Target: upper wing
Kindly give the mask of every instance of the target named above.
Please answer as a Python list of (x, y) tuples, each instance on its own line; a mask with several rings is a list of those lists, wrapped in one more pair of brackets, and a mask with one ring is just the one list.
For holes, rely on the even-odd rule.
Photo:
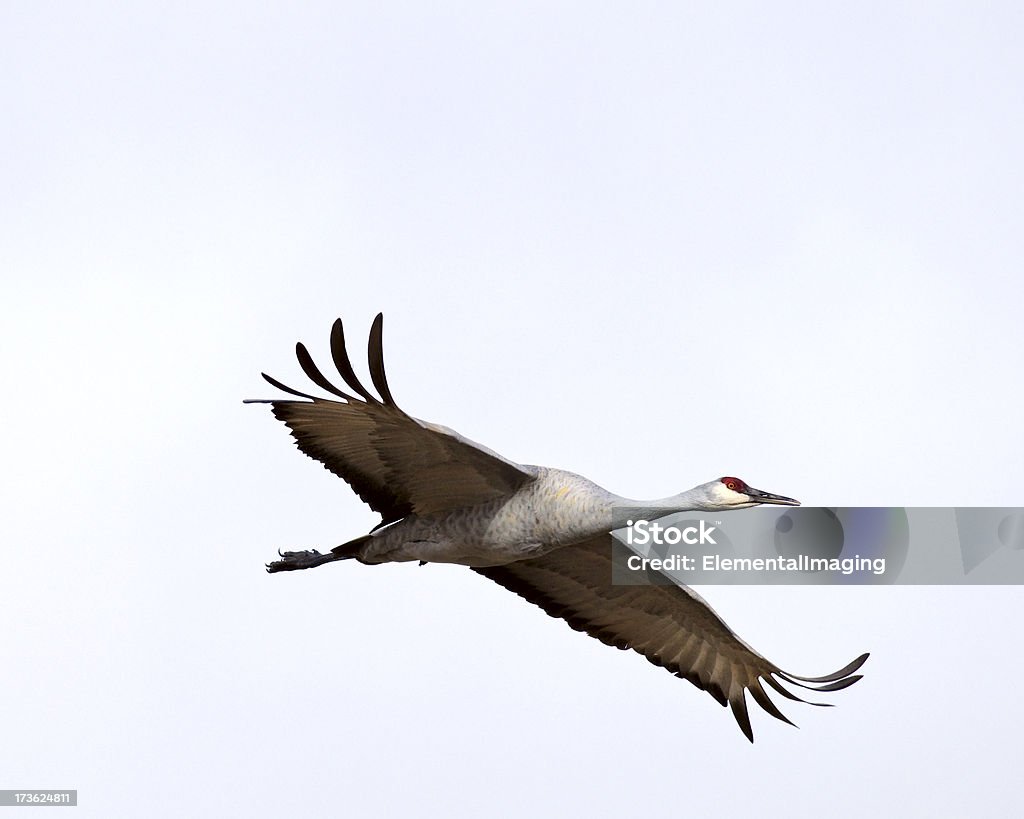
[(302, 342), (296, 345), (297, 359), (311, 381), (344, 401), (323, 399), (292, 389), (263, 373), (269, 383), (304, 400), (250, 400), (246, 403), (270, 403), (275, 417), (287, 423), (301, 451), (323, 463), (325, 467), (349, 483), (357, 494), (389, 523), (412, 513), (423, 514), (474, 505), (508, 495), (535, 477), (533, 473), (447, 428), (414, 419), (396, 406), (385, 377), (382, 348), (382, 314), (377, 314), (371, 329), (368, 349), (370, 376), (380, 399), (364, 388), (354, 373), (346, 348), (341, 320), (334, 322), (331, 335), (331, 351), (335, 366), (347, 386), (360, 397), (350, 395), (337, 388), (319, 371)]
[(632, 552), (609, 533), (575, 545), (561, 548), (540, 557), (498, 566), (473, 569), (544, 609), (551, 616), (563, 619), (573, 628), (621, 649), (632, 648), (649, 660), (709, 692), (721, 705), (729, 704), (742, 731), (753, 742), (753, 735), (746, 706), (745, 691), (772, 716), (792, 724), (768, 697), (761, 685), (761, 680), (787, 698), (806, 702), (784, 688), (776, 678), (811, 690), (834, 691), (851, 685), (862, 677), (854, 675), (869, 655), (862, 655), (840, 671), (820, 677), (801, 677), (783, 672), (740, 640), (701, 597), (687, 587), (672, 583), (664, 585), (612, 585), (613, 566), (622, 566)]

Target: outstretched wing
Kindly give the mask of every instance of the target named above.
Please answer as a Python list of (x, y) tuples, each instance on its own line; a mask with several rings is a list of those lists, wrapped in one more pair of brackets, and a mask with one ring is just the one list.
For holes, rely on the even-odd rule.
[(631, 551), (608, 533), (576, 545), (560, 548), (540, 557), (493, 567), (472, 569), (537, 605), (552, 616), (564, 619), (571, 627), (621, 649), (633, 649), (654, 663), (706, 690), (724, 707), (728, 703), (742, 731), (752, 743), (753, 735), (745, 699), (746, 691), (769, 714), (792, 725), (765, 693), (762, 681), (788, 699), (806, 702), (782, 686), (780, 681), (822, 692), (844, 689), (862, 677), (854, 674), (869, 656), (864, 654), (839, 671), (820, 677), (803, 677), (785, 673), (740, 640), (703, 599), (690, 589), (673, 583), (654, 585), (613, 585), (613, 567), (623, 566)]
[(366, 389), (356, 376), (347, 353), (341, 319), (334, 323), (330, 337), (333, 363), (353, 396), (334, 386), (319, 370), (302, 342), (295, 346), (300, 365), (312, 382), (342, 400), (327, 400), (293, 389), (263, 373), (268, 383), (303, 400), (246, 400), (250, 403), (271, 403), (273, 414), (290, 428), (300, 450), (346, 481), (362, 499), (383, 516), (382, 526), (413, 513), (425, 514), (469, 506), (507, 496), (535, 477), (534, 473), (447, 428), (412, 418), (396, 405), (385, 377), (382, 347), (382, 314), (377, 315), (371, 328), (368, 351), (370, 376), (379, 398)]

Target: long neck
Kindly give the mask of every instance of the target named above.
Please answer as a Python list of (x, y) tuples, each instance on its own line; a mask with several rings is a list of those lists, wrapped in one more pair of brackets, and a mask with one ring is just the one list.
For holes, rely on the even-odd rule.
[(613, 528), (619, 528), (629, 525), (630, 521), (641, 519), (651, 520), (680, 511), (703, 511), (716, 508), (711, 504), (704, 486), (700, 486), (673, 496), (655, 500), (635, 500), (619, 498), (612, 509)]

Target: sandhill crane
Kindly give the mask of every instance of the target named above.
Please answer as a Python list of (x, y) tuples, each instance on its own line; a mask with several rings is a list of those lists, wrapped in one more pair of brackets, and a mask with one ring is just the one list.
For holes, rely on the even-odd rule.
[(329, 343), (334, 365), (353, 395), (338, 388), (321, 373), (302, 342), (295, 347), (302, 370), (314, 384), (341, 400), (320, 398), (294, 389), (263, 373), (264, 380), (296, 399), (249, 399), (247, 403), (270, 403), (274, 415), (289, 427), (299, 449), (347, 482), (383, 519), (371, 532), (324, 553), (317, 551), (279, 552), (280, 559), (266, 565), (269, 572), (305, 569), (350, 558), (365, 564), (408, 561), (461, 563), (605, 644), (632, 650), (712, 695), (722, 706), (729, 705), (744, 735), (754, 741), (744, 692), (771, 715), (792, 725), (762, 689), (762, 681), (786, 698), (806, 702), (781, 685), (781, 681), (819, 692), (837, 691), (856, 682), (867, 653), (832, 674), (812, 678), (786, 673), (745, 644), (692, 589), (675, 584), (612, 585), (612, 562), (627, 548), (609, 533), (628, 524), (624, 515), (648, 509), (655, 518), (675, 511), (740, 509), (761, 504), (800, 505), (795, 500), (754, 489), (736, 477), (720, 478), (660, 501), (637, 501), (620, 498), (581, 476), (564, 470), (517, 464), (443, 426), (418, 420), (398, 408), (386, 380), (382, 349), (382, 315), (378, 314), (371, 327), (368, 351), (370, 376), (377, 396), (364, 387), (355, 374), (347, 352), (341, 320), (334, 322)]

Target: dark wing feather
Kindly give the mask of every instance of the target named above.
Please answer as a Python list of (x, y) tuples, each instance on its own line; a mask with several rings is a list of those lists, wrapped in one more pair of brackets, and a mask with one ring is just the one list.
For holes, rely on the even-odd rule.
[[(558, 549), (540, 557), (492, 567), (473, 569), (537, 605), (552, 616), (565, 620), (571, 627), (621, 649), (629, 648), (711, 694), (722, 706), (729, 705), (744, 735), (754, 741), (744, 694), (749, 691), (754, 701), (775, 718), (792, 724), (770, 700), (761, 685), (762, 680), (789, 699), (806, 702), (781, 686), (777, 679), (822, 692), (842, 689), (861, 678), (855, 673), (868, 657), (866, 653), (840, 671), (817, 679), (786, 674), (739, 639), (704, 600), (689, 588), (675, 584), (641, 585), (613, 584), (613, 571), (622, 570), (631, 551), (609, 534), (578, 544)], [(807, 682), (825, 683), (818, 687), (808, 686)]]
[(262, 400), (249, 403), (271, 403), (273, 414), (290, 428), (300, 450), (323, 463), (325, 467), (351, 485), (354, 491), (389, 523), (412, 513), (426, 514), (475, 505), (507, 496), (535, 477), (533, 472), (442, 426), (420, 421), (406, 414), (395, 404), (385, 375), (382, 346), (382, 315), (373, 322), (368, 349), (372, 384), (380, 394), (380, 400), (367, 390), (356, 376), (347, 353), (341, 320), (336, 321), (331, 332), (331, 349), (335, 366), (347, 385), (359, 398), (338, 388), (324, 376), (303, 344), (296, 345), (297, 360), (310, 381), (343, 401), (322, 399), (296, 390), (264, 374), (264, 378), (275, 387), (306, 400)]

